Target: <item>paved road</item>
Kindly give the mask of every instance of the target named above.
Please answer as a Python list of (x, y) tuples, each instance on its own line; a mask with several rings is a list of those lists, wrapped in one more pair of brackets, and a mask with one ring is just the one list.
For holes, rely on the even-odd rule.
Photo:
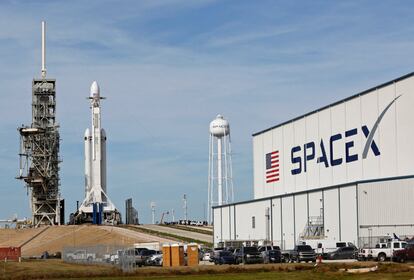
[(189, 238), (211, 243), (213, 242), (213, 237), (210, 235), (184, 230), (168, 227), (156, 225), (148, 224), (150, 225), (141, 225), (136, 227), (141, 228), (148, 229), (160, 232), (168, 233), (187, 238)]

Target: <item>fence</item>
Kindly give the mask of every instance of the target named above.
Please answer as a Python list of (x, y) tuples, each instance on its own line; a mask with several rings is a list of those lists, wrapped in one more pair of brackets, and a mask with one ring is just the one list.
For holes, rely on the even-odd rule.
[(124, 271), (132, 271), (135, 267), (135, 248), (127, 248), (122, 246), (106, 245), (95, 245), (97, 246), (77, 247), (67, 247), (63, 248), (62, 257), (64, 262), (76, 263), (95, 264), (100, 264), (115, 265), (119, 267)]

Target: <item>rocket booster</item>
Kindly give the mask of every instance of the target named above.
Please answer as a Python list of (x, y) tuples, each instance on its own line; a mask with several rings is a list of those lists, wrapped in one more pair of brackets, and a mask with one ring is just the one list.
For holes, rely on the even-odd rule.
[(91, 86), (89, 99), (91, 103), (92, 123), (91, 129), (86, 129), (84, 138), (85, 142), (85, 197), (89, 197), (89, 202), (106, 202), (106, 133), (101, 127), (101, 115), (100, 100), (104, 98), (100, 96), (100, 91), (98, 83), (94, 81)]

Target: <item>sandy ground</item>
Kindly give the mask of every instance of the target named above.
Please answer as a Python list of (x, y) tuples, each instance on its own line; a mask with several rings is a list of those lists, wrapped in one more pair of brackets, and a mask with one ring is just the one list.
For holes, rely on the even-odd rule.
[(131, 246), (135, 243), (144, 242), (173, 242), (173, 240), (150, 235), (123, 228), (108, 226), (78, 225), (76, 226), (60, 226), (46, 227), (34, 229), (24, 229), (20, 230), (10, 229), (0, 229), (0, 246), (22, 246), (22, 256), (28, 257), (41, 255), (45, 250), (51, 254), (62, 251), (64, 247), (72, 247), (100, 245), (108, 245)]

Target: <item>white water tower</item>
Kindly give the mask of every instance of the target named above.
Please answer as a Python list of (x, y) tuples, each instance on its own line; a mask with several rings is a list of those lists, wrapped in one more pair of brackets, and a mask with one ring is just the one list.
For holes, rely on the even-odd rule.
[(212, 214), (212, 206), (221, 205), (233, 202), (234, 198), (232, 174), (231, 145), (230, 129), (229, 122), (224, 119), (222, 115), (218, 115), (210, 124), (209, 130), (210, 134), (209, 141), (209, 161), (208, 196), (208, 223), (211, 224)]

